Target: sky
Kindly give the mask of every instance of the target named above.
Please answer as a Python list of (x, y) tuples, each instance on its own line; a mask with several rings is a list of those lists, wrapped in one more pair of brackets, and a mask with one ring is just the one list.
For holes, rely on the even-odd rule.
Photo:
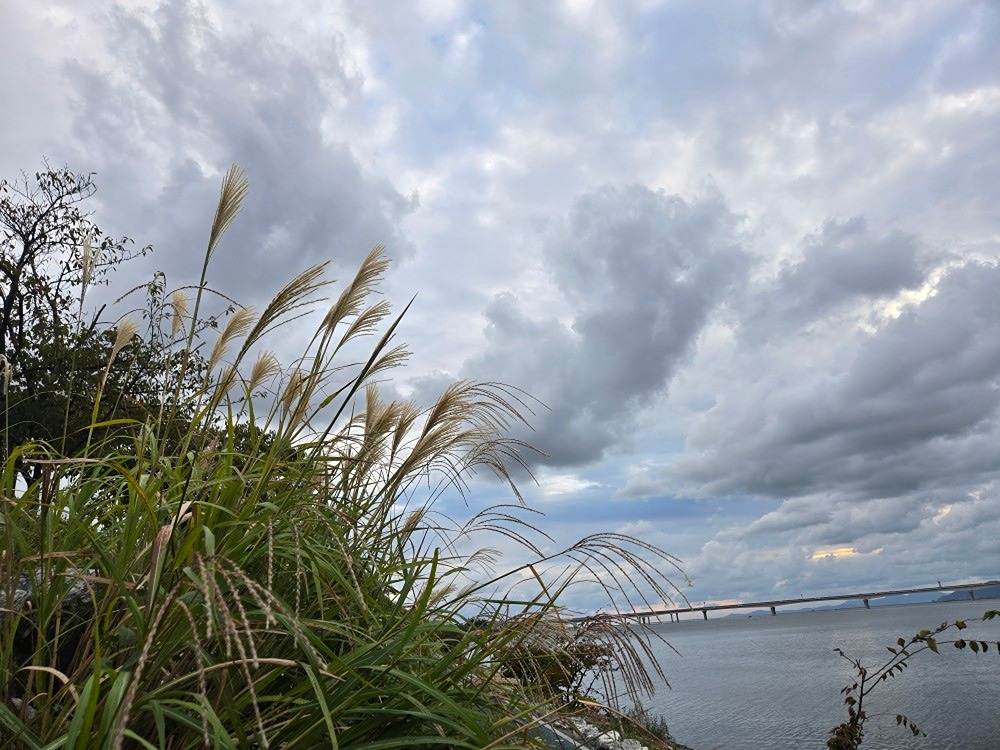
[[(397, 311), (417, 295), (399, 331), (415, 354), (387, 388), (425, 403), (456, 377), (500, 381), (525, 390), (541, 402), (522, 437), (541, 451), (521, 485), (527, 505), (543, 512), (547, 552), (599, 531), (630, 534), (678, 556), (693, 586), (683, 590), (692, 602), (749, 601), (1000, 578), (1000, 5), (985, 0), (589, 1), (156, 0), (0, 2), (0, 91), (4, 95), (0, 177), (13, 178), (49, 162), (96, 175), (95, 220), (105, 230), (155, 247), (134, 278), (161, 268), (173, 286), (195, 280), (222, 175), (232, 162), (244, 166), (252, 186), (245, 210), (214, 257), (209, 282), (246, 304), (258, 304), (289, 276), (323, 259), (342, 280), (380, 242), (394, 261), (383, 290)], [(469, 506), (505, 499), (502, 486), (476, 480)], [(305, 322), (285, 336), (287, 358), (309, 333)], [(567, 595), (581, 609), (598, 605), (584, 589)]]

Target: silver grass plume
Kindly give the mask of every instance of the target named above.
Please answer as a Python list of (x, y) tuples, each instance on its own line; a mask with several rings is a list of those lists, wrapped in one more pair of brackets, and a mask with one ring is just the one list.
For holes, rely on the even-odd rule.
[(214, 388), (208, 408), (210, 413), (215, 411), (222, 402), (234, 384), (237, 376), (237, 369), (232, 365), (227, 365), (223, 370)]
[(125, 319), (119, 324), (116, 335), (116, 338), (111, 351), (108, 364), (108, 368), (117, 355), (138, 333), (138, 326), (132, 319)]
[(219, 334), (207, 363), (207, 369), (211, 372), (225, 355), (229, 343), (234, 339), (242, 337), (247, 333), (254, 322), (254, 312), (252, 307), (244, 307), (237, 310), (229, 319)]
[(220, 196), (210, 234), (207, 254), (210, 258), (220, 239), (235, 219), (241, 209), (242, 203), (248, 191), (249, 183), (242, 168), (234, 164), (227, 172), (223, 180), (220, 192)]
[(171, 339), (175, 341), (184, 324), (184, 319), (189, 315), (189, 301), (188, 296), (180, 289), (173, 291), (170, 297), (170, 304), (172, 309), (171, 328)]
[(275, 355), (271, 351), (266, 351), (259, 354), (253, 366), (248, 386), (249, 391), (253, 391), (265, 382), (276, 375), (280, 372), (280, 365)]
[(323, 321), (322, 327), (330, 332), (344, 319), (361, 314), (367, 295), (373, 291), (379, 279), (383, 276), (389, 265), (388, 261), (384, 256), (385, 247), (381, 245), (377, 245), (371, 250), (362, 263), (355, 277), (345, 288), (336, 302), (329, 310)]
[(296, 368), (291, 372), (284, 391), (280, 398), (284, 413), (287, 415), (291, 413), (296, 403), (301, 397), (302, 391), (305, 385), (306, 375), (301, 369)]
[(96, 259), (93, 247), (94, 232), (92, 227), (87, 233), (84, 239), (83, 248), (81, 289), (80, 296), (80, 304), (82, 309), (83, 302), (86, 292), (92, 278), (94, 269), (96, 265)]
[(236, 359), (240, 361), (247, 351), (269, 331), (290, 319), (285, 316), (294, 311), (307, 306), (315, 301), (313, 295), (320, 289), (330, 283), (322, 277), (327, 263), (311, 266), (291, 280), (272, 298), (259, 317), (256, 323), (247, 335)]
[(112, 364), (118, 354), (138, 333), (138, 326), (132, 319), (125, 319), (119, 325), (116, 333), (116, 337), (113, 345), (104, 371), (100, 381), (102, 390), (107, 380), (110, 370)]

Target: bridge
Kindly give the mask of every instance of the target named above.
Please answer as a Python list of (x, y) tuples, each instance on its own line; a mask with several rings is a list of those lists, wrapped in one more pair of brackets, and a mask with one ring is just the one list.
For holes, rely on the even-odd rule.
[(637, 620), (642, 623), (648, 623), (651, 619), (666, 616), (673, 622), (679, 622), (681, 614), (700, 612), (706, 621), (710, 611), (758, 608), (770, 608), (771, 615), (775, 615), (778, 607), (796, 604), (833, 601), (862, 600), (865, 608), (870, 608), (870, 600), (893, 595), (933, 592), (948, 593), (956, 591), (966, 591), (970, 599), (975, 599), (975, 590), (1000, 585), (1000, 581), (993, 580), (979, 583), (937, 586), (818, 596), (804, 597), (799, 598), (735, 603), (655, 609), (645, 612), (640, 611), (619, 613), (622, 618)]

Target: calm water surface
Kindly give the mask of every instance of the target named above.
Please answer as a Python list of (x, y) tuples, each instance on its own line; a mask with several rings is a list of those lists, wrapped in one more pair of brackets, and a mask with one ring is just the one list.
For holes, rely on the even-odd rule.
[[(1000, 609), (1000, 600), (944, 603), (725, 619), (694, 620), (651, 626), (682, 654), (678, 656), (661, 643), (654, 646), (672, 688), (661, 687), (647, 705), (665, 716), (676, 739), (696, 750), (803, 750), (824, 748), (829, 729), (847, 718), (839, 691), (852, 678), (848, 663), (832, 651), (836, 646), (868, 665), (881, 665), (891, 656), (885, 648), (897, 639), (950, 620), (980, 617), (987, 609)], [(996, 652), (1000, 619), (973, 624), (961, 634), (992, 642), (986, 655), (942, 647), (940, 656), (929, 652), (916, 655), (902, 675), (881, 685), (865, 702), (869, 717), (863, 747), (872, 750), (1000, 750), (1000, 656)], [(928, 736), (919, 739), (895, 725), (895, 714), (906, 713)]]

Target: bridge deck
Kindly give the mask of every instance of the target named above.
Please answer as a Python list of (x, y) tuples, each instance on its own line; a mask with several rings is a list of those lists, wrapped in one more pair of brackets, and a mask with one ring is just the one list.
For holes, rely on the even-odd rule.
[(652, 610), (643, 612), (621, 613), (622, 618), (647, 618), (661, 616), (678, 616), (685, 613), (702, 613), (707, 619), (707, 613), (712, 611), (771, 607), (773, 613), (774, 608), (787, 605), (817, 602), (851, 600), (869, 600), (887, 596), (913, 593), (967, 591), (972, 592), (977, 589), (1000, 585), (1000, 581), (994, 580), (981, 583), (937, 586), (830, 595), (816, 596), (737, 603), (667, 608)]

